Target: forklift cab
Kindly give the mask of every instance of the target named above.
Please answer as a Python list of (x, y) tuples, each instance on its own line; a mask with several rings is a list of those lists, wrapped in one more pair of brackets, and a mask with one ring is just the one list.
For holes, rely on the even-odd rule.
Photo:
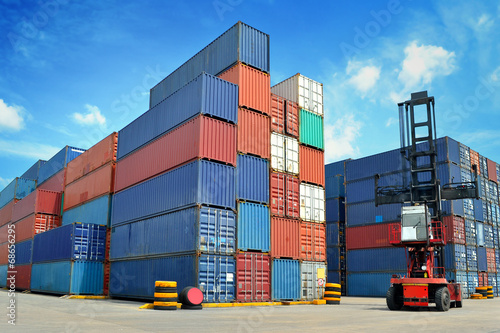
[(431, 225), (431, 216), (429, 211), (425, 205), (421, 206), (416, 206), (402, 207), (401, 224), (401, 242), (427, 242), (428, 238), (432, 238), (432, 234), (429, 232)]

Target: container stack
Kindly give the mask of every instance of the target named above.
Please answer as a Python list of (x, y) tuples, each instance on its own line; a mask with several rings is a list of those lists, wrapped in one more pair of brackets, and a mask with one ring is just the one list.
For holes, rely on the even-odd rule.
[(38, 175), (37, 188), (47, 190), (59, 192), (64, 191), (66, 168), (67, 164), (86, 150), (78, 148), (66, 146), (45, 163), (40, 166)]

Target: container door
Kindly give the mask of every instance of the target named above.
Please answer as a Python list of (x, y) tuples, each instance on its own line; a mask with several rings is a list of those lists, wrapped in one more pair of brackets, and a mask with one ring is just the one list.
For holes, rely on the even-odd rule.
[(271, 105), (272, 117), (271, 119), (272, 131), (280, 133), (284, 133), (285, 118), (284, 120), (285, 114), (285, 109), (284, 111), (285, 103), (283, 98), (275, 94), (271, 94)]
[(286, 100), (285, 103), (285, 115), (286, 113), (285, 122), (285, 126), (286, 134), (296, 137), (299, 136), (299, 121), (298, 108), (297, 104), (291, 101)]
[(326, 265), (322, 263), (312, 262), (303, 262), (301, 265), (301, 285), (302, 283), (301, 292), (301, 298), (304, 300), (309, 300), (319, 299), (323, 297), (324, 291), (324, 286), (326, 278)]
[(479, 222), (478, 221), (476, 225), (477, 237), (477, 245), (480, 246), (484, 246), (484, 227), (483, 223)]
[(299, 105), (308, 110), (314, 112), (318, 114), (323, 115), (323, 90), (321, 84), (306, 77), (299, 74), (298, 82), (299, 88)]
[(286, 172), (297, 175), (299, 172), (299, 147), (298, 140), (287, 136), (286, 138), (285, 136), (285, 144), (286, 150), (285, 154), (286, 162)]
[(282, 172), (286, 172), (285, 155), (285, 140), (283, 135), (272, 133), (271, 136), (271, 169)]
[(235, 262), (234, 257), (213, 255), (203, 255), (199, 257), (198, 266), (199, 275), (198, 282), (198, 286), (204, 295), (204, 302), (230, 302), (234, 299), (235, 285)]
[(203, 207), (200, 210), (200, 227), (199, 244), (198, 248), (202, 249), (208, 253), (217, 254), (231, 254), (235, 252), (235, 239), (236, 227), (235, 216), (233, 212), (228, 210)]
[(307, 221), (311, 221), (312, 219), (312, 199), (311, 194), (312, 196), (310, 185), (309, 185), (302, 183), (300, 185), (300, 218)]
[(245, 252), (237, 256), (237, 299), (240, 301), (248, 302), (259, 301), (257, 302), (269, 301), (270, 297), (270, 256), (258, 253), (253, 253)]
[(290, 175), (286, 175), (286, 216), (294, 218), (299, 218), (300, 214), (299, 204), (300, 196), (300, 183), (298, 179)]
[(317, 222), (324, 222), (325, 220), (325, 193), (324, 189), (318, 186), (312, 186), (313, 188), (313, 220)]
[(271, 214), (281, 216), (285, 215), (285, 200), (288, 200), (288, 198), (285, 194), (285, 182), (287, 179), (287, 175), (280, 173), (275, 173), (275, 172), (271, 174), (271, 205), (270, 203), (271, 210)]

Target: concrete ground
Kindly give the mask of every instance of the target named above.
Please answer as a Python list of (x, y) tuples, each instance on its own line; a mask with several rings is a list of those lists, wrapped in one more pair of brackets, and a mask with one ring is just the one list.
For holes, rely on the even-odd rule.
[(292, 305), (286, 306), (258, 307), (208, 308), (196, 311), (181, 310), (171, 311), (138, 310), (145, 303), (117, 300), (94, 300), (64, 299), (54, 296), (16, 293), (16, 326), (8, 324), (9, 299), (7, 290), (0, 290), (0, 307), (4, 313), (0, 318), (0, 332), (18, 331), (27, 332), (193, 332), (282, 332), (287, 331), (308, 332), (312, 331), (363, 332), (500, 332), (500, 298), (485, 300), (464, 300), (463, 309), (451, 309), (447, 312), (438, 312), (433, 308), (416, 311), (410, 310), (393, 312), (387, 309), (384, 298), (365, 298), (343, 297), (340, 305)]

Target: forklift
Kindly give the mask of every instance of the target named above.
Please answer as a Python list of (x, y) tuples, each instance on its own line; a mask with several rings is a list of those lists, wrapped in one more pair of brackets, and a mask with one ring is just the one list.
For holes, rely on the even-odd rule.
[[(399, 112), (401, 153), (403, 161), (402, 172), (409, 172), (409, 184), (385, 186), (379, 186), (380, 175), (375, 175), (375, 205), (403, 203), (401, 214), (401, 223), (389, 224), (389, 241), (394, 246), (406, 248), (407, 272), (404, 276), (392, 275), (391, 285), (386, 295), (386, 302), (389, 310), (399, 310), (405, 307), (428, 307), (431, 302), (435, 304), (438, 311), (448, 311), (450, 307), (462, 307), (461, 284), (447, 281), (444, 266), (444, 247), (446, 243), (445, 230), (442, 223), (441, 201), (469, 198), (479, 198), (479, 190), (476, 164), (472, 168), (475, 176), (471, 182), (452, 183), (441, 185), (437, 175), (437, 145), (434, 104), (434, 97), (428, 97), (427, 91), (411, 93), (411, 99), (398, 104)], [(405, 164), (410, 167), (405, 169)]]

